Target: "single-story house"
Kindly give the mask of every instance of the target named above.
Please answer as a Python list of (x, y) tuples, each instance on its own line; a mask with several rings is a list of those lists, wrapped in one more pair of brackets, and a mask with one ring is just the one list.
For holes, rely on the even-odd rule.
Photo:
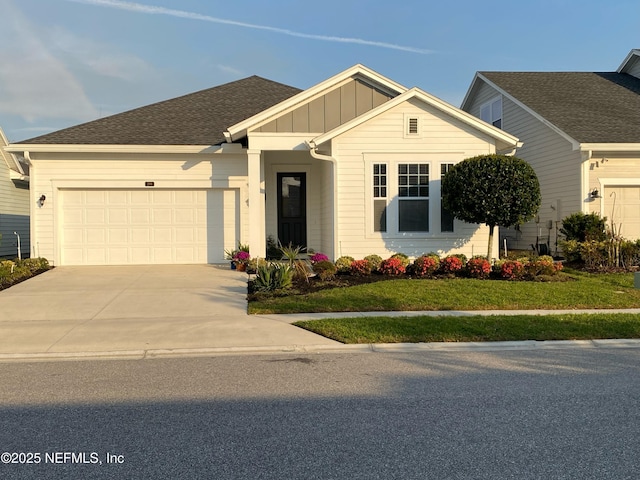
[(514, 153), (518, 138), (416, 88), (409, 89), (361, 65), (356, 65), (308, 89), (302, 90), (254, 76), (13, 144), (9, 150), (24, 155), (31, 167), (32, 236), (42, 255), (57, 265), (80, 265), (224, 262), (224, 252), (240, 243), (249, 244), (252, 256), (264, 256), (268, 237), (323, 252), (333, 259), (345, 255), (361, 258), (372, 253), (385, 257), (400, 251), (414, 257), (426, 252), (480, 254), (486, 251), (488, 228), (456, 221), (440, 205), (440, 178), (453, 164), (477, 154)]
[(27, 258), (30, 254), (30, 234), (29, 217), (30, 213), (29, 182), (29, 167), (16, 156), (4, 150), (8, 143), (5, 133), (0, 128), (0, 236), (0, 258), (18, 258), (18, 244), (20, 244), (20, 256)]
[(501, 233), (513, 248), (528, 248), (537, 244), (556, 253), (561, 220), (573, 212), (596, 213), (608, 218), (608, 224), (615, 226), (615, 232), (629, 239), (640, 239), (640, 50), (636, 49), (630, 52), (615, 72), (477, 72), (462, 104), (462, 109), (518, 137), (523, 143), (515, 155), (531, 163), (541, 183), (542, 203), (537, 219), (518, 229), (501, 229)]

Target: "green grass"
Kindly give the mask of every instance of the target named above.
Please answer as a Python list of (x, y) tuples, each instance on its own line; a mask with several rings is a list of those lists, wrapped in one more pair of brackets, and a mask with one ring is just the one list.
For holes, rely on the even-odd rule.
[(258, 314), (281, 313), (370, 311), (504, 310), (531, 309), (640, 308), (640, 289), (633, 289), (633, 273), (607, 274), (589, 274), (581, 272), (563, 273), (571, 280), (562, 282), (515, 282), (496, 280), (478, 280), (461, 278), (447, 279), (402, 279), (385, 281), (342, 288), (328, 289), (308, 294), (273, 297), (249, 302), (249, 313)]
[(640, 338), (640, 324), (637, 314), (624, 314), (597, 313), (599, 314), (574, 314), (495, 316), (438, 316), (394, 317), (367, 317), (317, 320), (298, 322), (294, 325), (344, 343), (390, 343), (494, 341), (604, 339), (609, 338)]

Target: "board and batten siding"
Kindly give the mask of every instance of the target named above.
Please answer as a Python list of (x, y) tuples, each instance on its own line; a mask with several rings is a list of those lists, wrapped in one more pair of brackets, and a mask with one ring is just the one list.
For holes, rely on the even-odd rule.
[[(552, 253), (556, 253), (557, 234), (561, 225), (560, 221), (569, 214), (585, 209), (583, 203), (581, 166), (582, 162), (581, 153), (575, 150), (570, 142), (507, 97), (503, 97), (503, 129), (523, 141), (523, 146), (516, 151), (516, 156), (528, 162), (534, 169), (540, 183), (542, 199), (540, 208), (536, 220), (521, 226), (519, 230), (513, 229), (501, 229), (501, 237), (507, 239), (509, 248), (528, 249), (537, 241), (549, 244)], [(474, 116), (480, 117), (480, 106), (497, 96), (499, 92), (482, 81), (475, 86), (473, 100), (466, 105), (466, 110)]]
[[(440, 233), (440, 163), (457, 163), (467, 157), (495, 152), (494, 141), (465, 124), (417, 100), (411, 100), (401, 104), (334, 139), (333, 144), (333, 155), (338, 165), (338, 225), (339, 239), (337, 256), (348, 255), (358, 259), (370, 254), (377, 254), (385, 258), (396, 252), (404, 253), (412, 257), (434, 251), (442, 255), (462, 253), (468, 256), (486, 253), (488, 227), (464, 223), (456, 220), (453, 233)], [(403, 234), (381, 234), (373, 231), (371, 164), (385, 162), (430, 163), (429, 188), (430, 232)], [(409, 116), (419, 118), (419, 135), (412, 137), (405, 136), (405, 120)], [(397, 171), (390, 170), (388, 175), (397, 175)]]
[(388, 101), (393, 97), (359, 80), (354, 79), (343, 85), (336, 88), (257, 128), (255, 132), (288, 133), (325, 133)]
[(30, 233), (29, 218), (30, 214), (29, 199), (29, 185), (25, 182), (14, 182), (10, 177), (11, 171), (2, 155), (9, 153), (0, 152), (0, 233), (3, 237), (0, 241), (0, 257), (7, 257), (14, 258), (18, 256), (17, 244), (19, 240), (14, 233), (15, 231), (20, 237), (21, 256), (26, 257), (30, 255)]
[[(37, 199), (42, 195), (47, 196), (44, 205), (35, 207), (31, 221), (32, 237), (38, 240), (33, 247), (35, 255), (47, 258), (55, 266), (59, 261), (59, 245), (61, 206), (58, 201), (59, 190), (67, 188), (88, 189), (142, 189), (146, 188), (185, 189), (238, 188), (240, 197), (240, 235), (245, 244), (249, 234), (249, 226), (247, 210), (247, 160), (245, 155), (184, 155), (86, 154), (47, 154), (33, 153), (30, 173), (32, 194), (31, 201), (37, 205)], [(154, 187), (145, 187), (145, 181), (155, 182)]]

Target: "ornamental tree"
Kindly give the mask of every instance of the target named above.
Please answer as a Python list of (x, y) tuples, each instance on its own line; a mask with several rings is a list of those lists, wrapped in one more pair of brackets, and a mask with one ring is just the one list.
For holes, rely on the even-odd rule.
[(489, 238), (487, 258), (491, 260), (494, 229), (496, 225), (508, 227), (524, 223), (534, 218), (538, 211), (541, 199), (539, 182), (533, 168), (522, 159), (510, 156), (490, 154), (469, 158), (453, 166), (443, 178), (441, 187), (443, 205), (458, 219), (471, 223), (485, 223), (489, 228)]

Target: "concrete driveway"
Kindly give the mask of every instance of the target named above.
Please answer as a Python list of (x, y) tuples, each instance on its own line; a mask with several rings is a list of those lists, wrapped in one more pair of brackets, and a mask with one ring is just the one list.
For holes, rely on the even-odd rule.
[(246, 290), (247, 275), (230, 269), (226, 266), (202, 265), (59, 267), (0, 292), (0, 354), (5, 358), (19, 357), (112, 356), (124, 355), (143, 356), (194, 352), (258, 350), (293, 350), (306, 346), (331, 346), (340, 344), (277, 320), (247, 315)]

